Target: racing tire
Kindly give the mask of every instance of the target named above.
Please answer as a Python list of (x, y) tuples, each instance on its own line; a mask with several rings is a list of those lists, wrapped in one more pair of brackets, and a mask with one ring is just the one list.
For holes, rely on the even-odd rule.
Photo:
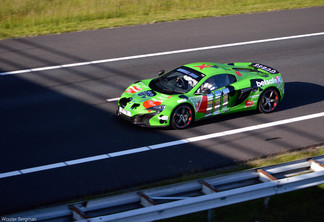
[(269, 113), (274, 111), (278, 105), (280, 98), (279, 91), (275, 88), (268, 88), (262, 93), (259, 99), (258, 106), (258, 110), (263, 113)]
[(173, 111), (171, 117), (171, 126), (175, 129), (184, 129), (190, 126), (194, 119), (194, 114), (193, 110), (189, 105), (183, 104), (184, 105), (177, 106)]

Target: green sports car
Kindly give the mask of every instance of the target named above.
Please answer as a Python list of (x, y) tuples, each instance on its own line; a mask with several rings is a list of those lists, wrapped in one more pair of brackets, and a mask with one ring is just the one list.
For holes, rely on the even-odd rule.
[(284, 95), (284, 83), (280, 73), (276, 69), (257, 63), (231, 63), (225, 64), (205, 62), (184, 65), (169, 72), (165, 73), (162, 69), (156, 78), (138, 81), (128, 87), (119, 99), (118, 104), (117, 115), (122, 118), (127, 120), (136, 125), (152, 127), (160, 127), (171, 126), (176, 129), (183, 129), (191, 125), (194, 121), (223, 114), (238, 112), (248, 110), (258, 110), (264, 113), (269, 113), (275, 110)]

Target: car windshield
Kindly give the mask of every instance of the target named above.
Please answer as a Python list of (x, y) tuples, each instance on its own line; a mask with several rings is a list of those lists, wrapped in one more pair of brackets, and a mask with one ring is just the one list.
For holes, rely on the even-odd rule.
[(150, 83), (150, 87), (154, 90), (161, 93), (168, 94), (183, 94), (188, 92), (197, 85), (197, 84), (205, 75), (201, 73), (198, 73), (193, 70), (189, 70), (189, 68), (183, 67), (176, 69), (165, 74), (157, 78), (152, 80)]

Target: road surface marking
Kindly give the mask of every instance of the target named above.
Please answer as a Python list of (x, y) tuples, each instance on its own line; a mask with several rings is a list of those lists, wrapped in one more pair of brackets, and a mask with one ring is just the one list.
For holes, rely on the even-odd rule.
[(317, 118), (324, 117), (324, 112), (319, 113), (297, 117), (288, 119), (271, 122), (242, 128), (231, 130), (215, 133), (199, 136), (183, 139), (167, 142), (153, 145), (131, 149), (105, 154), (87, 157), (78, 159), (51, 164), (18, 170), (8, 172), (0, 173), (0, 179), (9, 177), (22, 175), (30, 173), (38, 172), (62, 167), (66, 167), (72, 165), (81, 164), (101, 160), (119, 157), (133, 154), (141, 152), (151, 151), (157, 149), (161, 149), (183, 144), (192, 143), (204, 140), (236, 134), (261, 129), (292, 123), (312, 119)]
[(67, 68), (82, 66), (91, 65), (121, 61), (137, 59), (144, 58), (176, 54), (191, 52), (207, 50), (222, 48), (237, 46), (247, 45), (254, 44), (271, 42), (278, 41), (289, 40), (294, 39), (311, 37), (324, 35), (324, 32), (320, 32), (318, 33), (314, 33), (298, 35), (282, 37), (266, 39), (249, 41), (234, 43), (202, 47), (186, 49), (170, 51), (154, 53), (140, 55), (128, 56), (124, 57), (107, 59), (75, 63), (67, 64), (52, 66), (36, 68), (32, 68), (28, 69), (12, 71), (5, 72), (1, 72), (0, 75), (1, 76), (19, 74), (26, 73), (42, 71)]

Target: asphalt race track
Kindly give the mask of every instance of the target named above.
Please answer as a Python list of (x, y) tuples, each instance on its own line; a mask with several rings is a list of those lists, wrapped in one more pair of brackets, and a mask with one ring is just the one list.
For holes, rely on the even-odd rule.
[[(217, 133), (324, 112), (324, 7), (190, 20), (147, 25), (26, 38), (0, 40), (0, 157), (0, 215), (39, 206), (132, 187), (197, 172), (231, 165), (236, 162), (324, 143), (324, 120), (323, 116), (227, 135), (180, 144), (174, 141)], [(200, 61), (227, 63), (232, 62), (258, 62), (278, 69), (284, 75), (286, 96), (275, 113), (267, 114), (252, 112), (224, 116), (198, 122), (188, 129), (182, 130), (138, 128), (118, 120), (115, 115), (116, 101), (109, 102), (105, 100), (118, 98), (126, 87), (137, 80), (155, 77), (160, 69), (170, 70), (183, 64)], [(176, 50), (199, 48), (207, 46), (223, 46), (181, 53)], [(115, 152), (144, 148), (149, 148), (142, 152)], [(270, 41), (242, 44), (254, 40), (266, 40)], [(286, 39), (272, 39), (301, 35), (305, 36)], [(72, 160), (79, 160), (78, 164), (64, 164)], [(117, 153), (100, 159), (102, 154)], [(172, 142), (161, 147), (153, 145)], [(52, 166), (47, 171), (45, 166)]]

